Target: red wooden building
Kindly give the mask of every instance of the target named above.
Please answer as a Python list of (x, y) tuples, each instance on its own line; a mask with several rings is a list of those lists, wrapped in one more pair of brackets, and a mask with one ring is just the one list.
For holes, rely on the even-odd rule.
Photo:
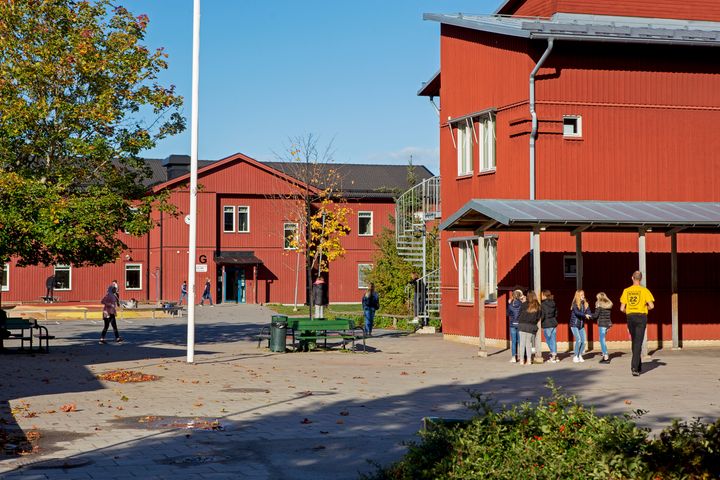
[[(197, 263), (196, 283), (199, 296), (206, 279), (211, 279), (213, 300), (219, 302), (268, 303), (303, 304), (305, 300), (304, 260), (288, 243), (287, 238), (297, 227), (297, 195), (309, 189), (324, 188), (328, 177), (316, 174), (313, 181), (305, 183), (302, 164), (275, 162), (262, 163), (242, 154), (236, 154), (215, 162), (201, 162), (199, 171)], [(126, 237), (128, 248), (115, 263), (95, 268), (77, 268), (62, 265), (20, 268), (12, 262), (6, 266), (3, 282), (3, 303), (38, 301), (46, 292), (46, 279), (54, 274), (56, 283), (55, 294), (62, 301), (98, 301), (112, 280), (119, 280), (121, 299), (134, 298), (141, 301), (179, 300), (181, 282), (187, 278), (188, 252), (188, 228), (184, 220), (189, 208), (189, 156), (173, 155), (163, 160), (146, 160), (154, 174), (147, 184), (155, 191), (170, 190), (170, 202), (178, 207), (180, 216), (156, 213), (157, 227), (144, 237)], [(330, 164), (310, 166), (315, 172), (332, 170), (333, 180), (347, 203), (351, 232), (342, 240), (347, 255), (332, 263), (326, 275), (329, 301), (333, 303), (359, 302), (365, 285), (364, 274), (373, 265), (376, 235), (390, 224), (389, 216), (394, 212), (394, 197), (407, 188), (407, 166), (399, 165)], [(431, 177), (431, 173), (423, 167), (415, 167), (414, 175), (420, 179)]]
[[(440, 166), (444, 228), (441, 251), (443, 332), (448, 339), (477, 343), (481, 314), (485, 317), (486, 336), (490, 345), (505, 346), (508, 338), (505, 303), (510, 289), (533, 287), (533, 262), (529, 233), (498, 230), (490, 235), (491, 225), (467, 222), (463, 228), (452, 228), (469, 210), (462, 207), (473, 199), (720, 202), (720, 134), (720, 63), (713, 61), (720, 49), (720, 3), (701, 0), (672, 1), (668, 0), (508, 0), (491, 16), (425, 14), (425, 19), (440, 23), (440, 71), (420, 89), (419, 95), (440, 98)], [(676, 282), (679, 290), (679, 336), (683, 345), (720, 344), (720, 322), (707, 309), (720, 301), (720, 234), (684, 234), (681, 227), (658, 233), (646, 228), (647, 284), (657, 299), (648, 327), (649, 343), (671, 344), (673, 277), (670, 257), (677, 258)], [(605, 291), (616, 304), (638, 263), (638, 233), (587, 233), (583, 237), (582, 286), (593, 303), (596, 292)], [(541, 235), (542, 286), (554, 292), (561, 322), (557, 335), (560, 343), (571, 338), (568, 323), (571, 300), (577, 285), (576, 239), (566, 232), (554, 233), (549, 229)], [(483, 290), (489, 296), (481, 310), (478, 298), (478, 243), (487, 257)], [(624, 342), (630, 340), (624, 327), (610, 330), (609, 341)], [(671, 254), (671, 241), (665, 232), (677, 239), (677, 256)], [(625, 323), (616, 307), (614, 321)], [(597, 331), (590, 332), (590, 340), (597, 339)], [(590, 226), (574, 228), (578, 234)]]

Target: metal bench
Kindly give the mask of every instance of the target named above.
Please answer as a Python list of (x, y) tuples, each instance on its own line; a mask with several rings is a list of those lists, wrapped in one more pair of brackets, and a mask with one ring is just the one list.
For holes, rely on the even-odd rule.
[(326, 348), (328, 339), (340, 339), (344, 350), (348, 341), (352, 342), (352, 351), (355, 351), (355, 341), (361, 339), (363, 343), (363, 351), (366, 352), (366, 339), (364, 330), (356, 326), (354, 320), (339, 317), (333, 320), (319, 319), (288, 319), (288, 328), (291, 332), (293, 339), (293, 343), (299, 342), (301, 347), (311, 341), (323, 340)]
[[(25, 350), (25, 344), (28, 343), (28, 351), (33, 352), (33, 338), (38, 338), (38, 351), (49, 352), (49, 340), (56, 338), (50, 335), (48, 329), (44, 326), (38, 324), (36, 319), (30, 320), (22, 318), (12, 318), (8, 317), (0, 326), (1, 333), (0, 336), (0, 350), (5, 350), (5, 340), (20, 340), (20, 350)], [(45, 340), (45, 346), (43, 349), (43, 340)]]

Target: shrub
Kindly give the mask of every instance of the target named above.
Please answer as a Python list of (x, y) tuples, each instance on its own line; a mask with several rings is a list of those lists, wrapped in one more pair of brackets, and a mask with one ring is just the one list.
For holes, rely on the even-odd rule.
[(615, 479), (644, 478), (650, 479), (717, 478), (720, 470), (718, 426), (720, 422), (708, 425), (695, 421), (689, 424), (676, 421), (656, 439), (649, 438), (649, 431), (636, 426), (632, 419), (646, 412), (638, 411), (622, 416), (599, 416), (578, 402), (576, 397), (564, 395), (551, 382), (552, 395), (549, 399), (541, 398), (536, 405), (526, 402), (519, 405), (498, 408), (481, 394), (471, 394), (474, 400), (467, 406), (476, 413), (465, 426), (439, 426), (421, 433), (421, 442), (411, 442), (403, 460), (364, 478), (405, 480), (436, 479)]

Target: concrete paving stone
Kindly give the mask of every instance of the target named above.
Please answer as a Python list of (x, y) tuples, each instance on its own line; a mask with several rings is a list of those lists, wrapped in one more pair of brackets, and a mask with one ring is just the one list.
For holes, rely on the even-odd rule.
[[(471, 414), (461, 403), (470, 399), (465, 389), (489, 394), (504, 404), (549, 394), (545, 385), (548, 377), (602, 414), (621, 414), (633, 409), (649, 410), (638, 422), (657, 432), (675, 417), (716, 419), (719, 413), (720, 385), (717, 378), (720, 350), (655, 351), (640, 377), (630, 376), (628, 351), (615, 352), (610, 365), (600, 365), (594, 351), (587, 354), (585, 364), (575, 364), (564, 354), (561, 363), (524, 366), (508, 363), (508, 351), (491, 352), (488, 358), (477, 358), (477, 347), (448, 342), (436, 335), (406, 335), (382, 330), (367, 343), (376, 350), (367, 354), (330, 352), (271, 354), (251, 340), (261, 325), (269, 323), (271, 312), (263, 307), (244, 305), (197, 311), (195, 364), (185, 363), (185, 319), (136, 320), (123, 326), (124, 345), (97, 345), (98, 326), (84, 321), (65, 321), (49, 325), (57, 338), (49, 355), (4, 355), (1, 370), (13, 373), (11, 382), (0, 381), (0, 416), (27, 432), (34, 427), (41, 433), (39, 454), (18, 458), (0, 457), (0, 478), (81, 478), (131, 480), (142, 478), (230, 478), (339, 480), (358, 478), (358, 471), (369, 472), (368, 457), (384, 465), (398, 459), (406, 451), (403, 442), (416, 439), (424, 416), (467, 417)], [(122, 384), (97, 380), (96, 374), (124, 367), (162, 376), (157, 382)], [(58, 457), (91, 460), (90, 464), (67, 471), (72, 474), (59, 477), (58, 470), (37, 470), (26, 467), (13, 471), (16, 466)], [(209, 421), (217, 419), (226, 431), (207, 431), (178, 428), (176, 424), (197, 417)], [(15, 418), (3, 412), (3, 406), (21, 407), (24, 401), (37, 416)], [(61, 413), (59, 407), (70, 402), (77, 403), (78, 413)], [(144, 423), (145, 418), (161, 417), (174, 426)]]

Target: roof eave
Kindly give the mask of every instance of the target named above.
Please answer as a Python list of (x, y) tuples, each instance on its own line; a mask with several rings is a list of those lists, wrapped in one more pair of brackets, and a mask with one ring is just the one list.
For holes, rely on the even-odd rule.
[(417, 92), (417, 96), (435, 97), (439, 97), (440, 93), (441, 72), (438, 70), (427, 82), (423, 82), (422, 86)]
[(530, 32), (506, 26), (489, 24), (490, 23), (481, 23), (475, 20), (468, 20), (461, 18), (441, 14), (423, 13), (423, 20), (435, 21), (440, 23), (462, 27), (470, 29), (510, 36), (524, 38), (530, 38)]

